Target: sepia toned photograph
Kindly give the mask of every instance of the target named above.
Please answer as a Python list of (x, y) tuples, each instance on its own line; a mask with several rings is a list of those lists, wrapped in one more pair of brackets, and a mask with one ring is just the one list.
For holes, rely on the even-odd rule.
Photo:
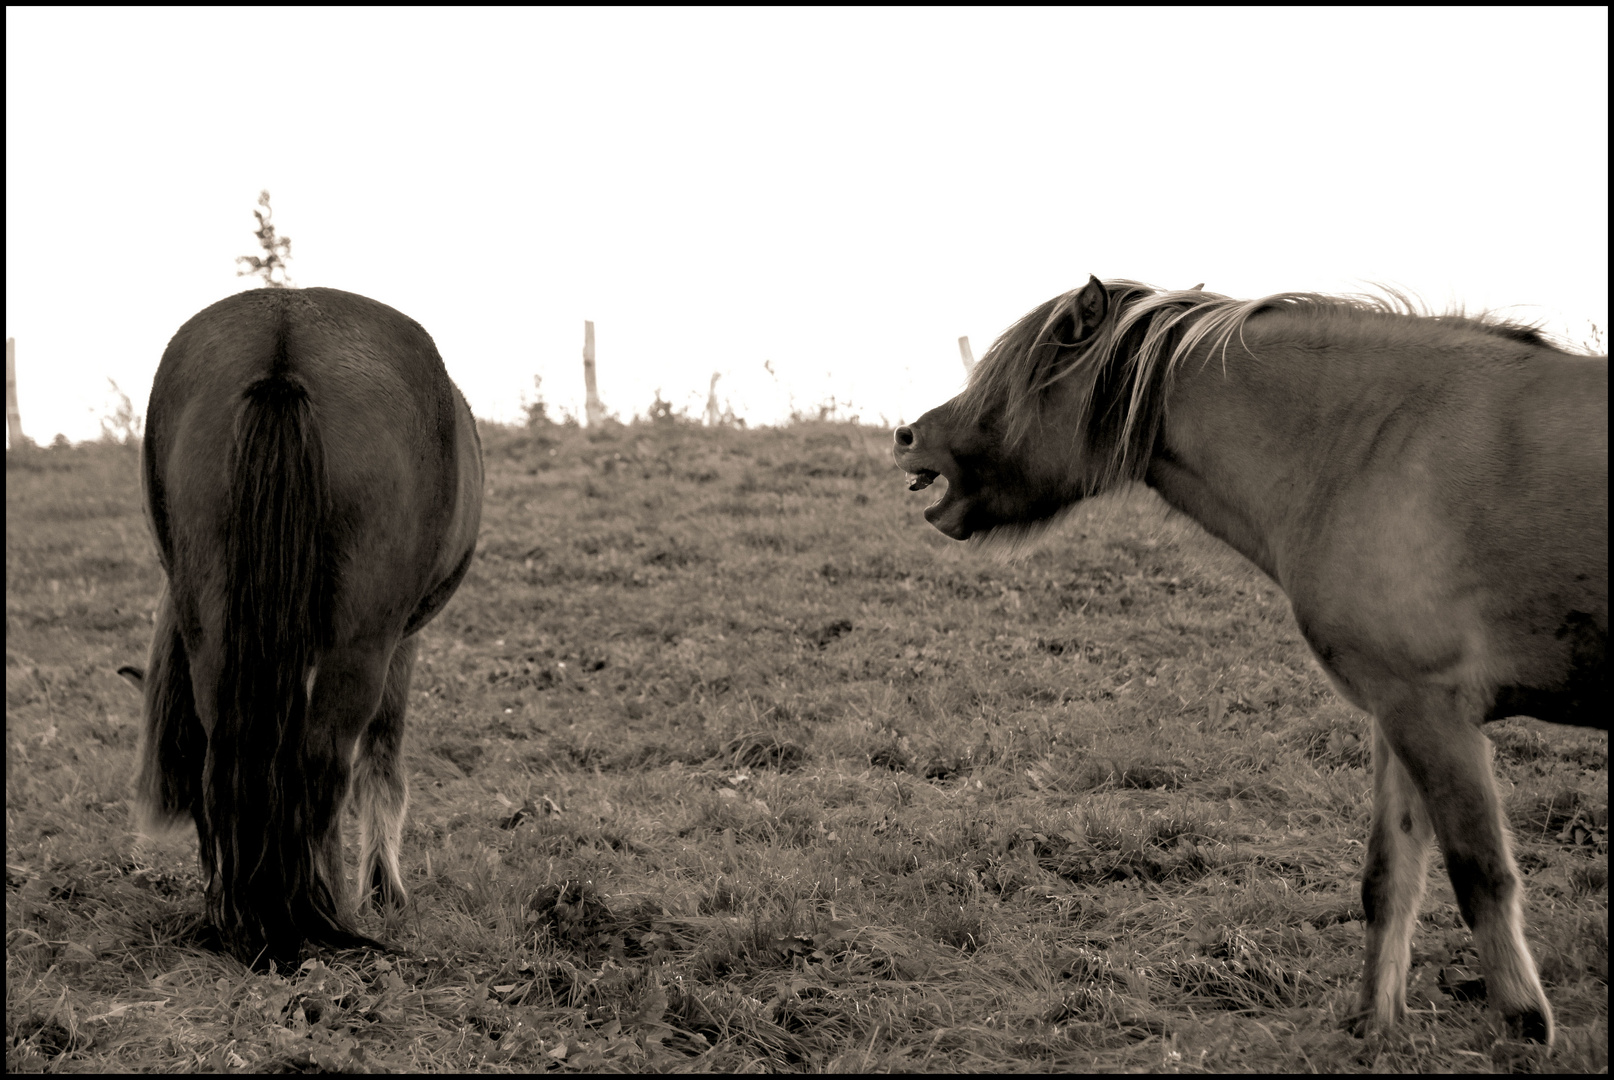
[(6, 1065), (8, 1072), (1607, 1073), (1608, 1063), (1608, 8), (6, 8)]

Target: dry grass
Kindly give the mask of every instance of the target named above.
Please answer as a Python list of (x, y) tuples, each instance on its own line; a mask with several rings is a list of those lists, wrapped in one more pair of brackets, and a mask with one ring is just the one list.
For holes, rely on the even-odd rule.
[(1352, 1039), (1339, 1028), (1360, 964), (1359, 864), (1369, 815), (1365, 720), (1335, 699), (1303, 650), (1282, 595), (1244, 563), (1143, 494), (1099, 501), (1038, 553), (1013, 566), (980, 561), (923, 524), (875, 429), (821, 423), (750, 432), (656, 423), (606, 429), (485, 430), (489, 480), (480, 555), (458, 596), (422, 637), (407, 751), (413, 798), (403, 857), (412, 908), (389, 923), (369, 922), (399, 953), (320, 955), (297, 970), (258, 975), (203, 948), (193, 838), (136, 842), (127, 805), (140, 703), (112, 672), (145, 656), (159, 577), (141, 519), (133, 452), (111, 446), (53, 450), (7, 462), (7, 1068), (22, 1070), (834, 1070), (1603, 1071), (1607, 1061), (1607, 735), (1512, 720), (1491, 728), (1527, 883), (1531, 938), (1562, 1028), (1556, 1053), (1499, 1039), (1470, 993), (1474, 951), (1437, 861), (1415, 945), (1411, 1022), (1395, 1038)]

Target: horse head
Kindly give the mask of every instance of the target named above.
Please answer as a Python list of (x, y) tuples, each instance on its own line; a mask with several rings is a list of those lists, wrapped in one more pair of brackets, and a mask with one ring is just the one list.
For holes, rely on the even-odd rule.
[(947, 481), (946, 491), (924, 511), (928, 523), (952, 539), (985, 541), (1017, 538), (1038, 531), (1086, 493), (1088, 439), (1082, 422), (1092, 399), (1095, 379), (1071, 378), (1073, 362), (1096, 343), (1110, 315), (1110, 298), (1104, 286), (1094, 277), (1087, 285), (1032, 312), (999, 340), (977, 366), (966, 391), (894, 431), (894, 460), (909, 475), (909, 491), (927, 488), (939, 477)]

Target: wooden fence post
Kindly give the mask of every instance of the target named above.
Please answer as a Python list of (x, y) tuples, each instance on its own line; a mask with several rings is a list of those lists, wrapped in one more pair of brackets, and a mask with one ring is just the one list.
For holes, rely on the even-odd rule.
[(21, 451), (27, 444), (20, 423), (20, 415), (17, 398), (15, 374), (15, 339), (8, 337), (6, 343), (6, 410), (9, 447)]
[(716, 385), (720, 377), (720, 373), (714, 372), (711, 377), (705, 419), (708, 426), (717, 426), (721, 420), (721, 414), (715, 392)]
[(964, 368), (967, 374), (971, 372), (975, 363), (971, 347), (967, 335), (959, 338), (958, 343)]
[(595, 427), (603, 423), (605, 411), (597, 392), (595, 356), (594, 322), (585, 320), (585, 339), (583, 357), (586, 394), (585, 411), (588, 426)]

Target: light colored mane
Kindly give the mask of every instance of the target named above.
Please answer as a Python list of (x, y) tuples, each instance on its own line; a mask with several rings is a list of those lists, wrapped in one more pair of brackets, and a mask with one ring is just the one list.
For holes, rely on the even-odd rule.
[[(962, 415), (973, 421), (998, 412), (1003, 418), (1007, 443), (1013, 448), (1045, 427), (1043, 404), (1048, 390), (1059, 383), (1076, 380), (1076, 407), (1056, 418), (1061, 429), (1108, 445), (1108, 453), (1087, 482), (1091, 493), (1142, 476), (1160, 423), (1161, 401), (1177, 369), (1201, 347), (1225, 366), (1227, 351), (1237, 339), (1241, 347), (1247, 321), (1259, 312), (1280, 311), (1303, 317), (1285, 328), (1299, 337), (1336, 340), (1347, 327), (1390, 326), (1431, 336), (1467, 329), (1550, 349), (1538, 328), (1485, 315), (1470, 317), (1458, 312), (1432, 316), (1416, 299), (1391, 287), (1379, 286), (1384, 296), (1286, 292), (1246, 301), (1201, 290), (1160, 290), (1140, 282), (1116, 278), (1102, 283), (1109, 296), (1109, 314), (1090, 344), (1072, 358), (1060, 359), (1059, 352), (1075, 344), (1056, 339), (1080, 290), (1072, 290), (1038, 306), (1004, 332), (977, 365), (959, 402)], [(1108, 383), (1109, 392), (1099, 401), (1100, 382)], [(1104, 438), (1095, 438), (1094, 424), (1101, 426)]]

